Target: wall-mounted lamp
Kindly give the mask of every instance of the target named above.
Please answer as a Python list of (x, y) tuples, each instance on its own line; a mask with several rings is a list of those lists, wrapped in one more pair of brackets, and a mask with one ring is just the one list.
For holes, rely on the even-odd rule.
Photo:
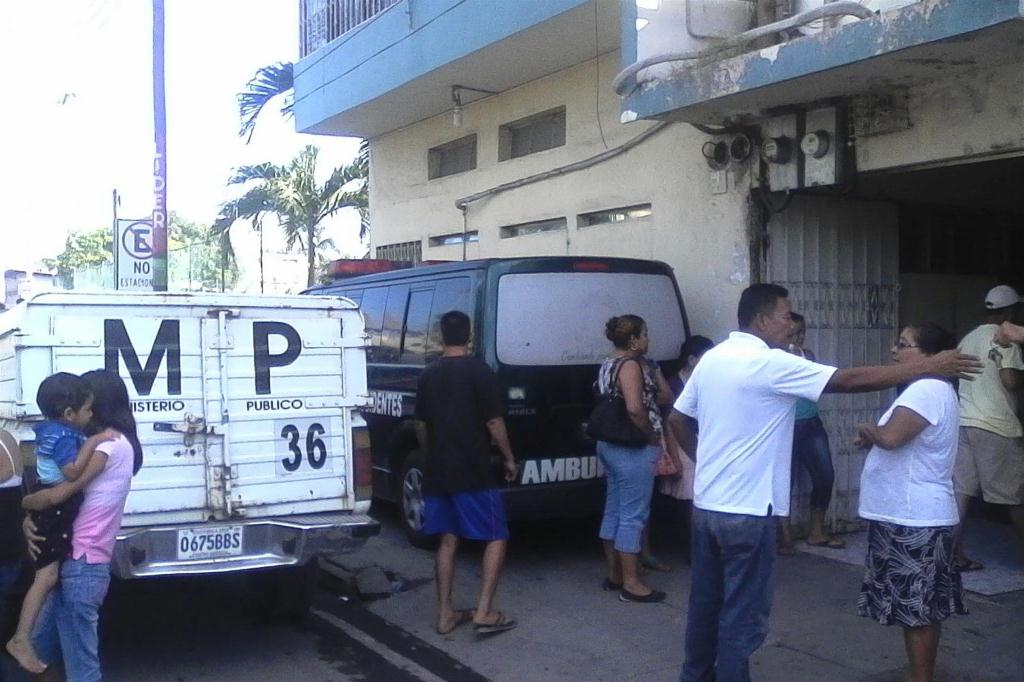
[(462, 99), (462, 91), (466, 91), (491, 95), (498, 94), (498, 92), (465, 86), (457, 85), (451, 86), (451, 94), (453, 106), (451, 112), (452, 126), (458, 128), (462, 126), (464, 118), (464, 111)]

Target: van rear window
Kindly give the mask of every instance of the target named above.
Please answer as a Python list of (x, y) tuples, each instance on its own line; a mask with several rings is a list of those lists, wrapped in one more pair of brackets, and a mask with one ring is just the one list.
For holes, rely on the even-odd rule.
[(611, 316), (629, 313), (636, 314), (647, 320), (650, 336), (649, 357), (658, 361), (675, 360), (685, 336), (683, 317), (672, 279), (667, 275), (627, 273), (528, 273), (503, 275), (499, 280), (496, 333), (497, 360), (508, 365), (564, 365), (600, 363), (613, 348), (604, 335), (605, 324)]

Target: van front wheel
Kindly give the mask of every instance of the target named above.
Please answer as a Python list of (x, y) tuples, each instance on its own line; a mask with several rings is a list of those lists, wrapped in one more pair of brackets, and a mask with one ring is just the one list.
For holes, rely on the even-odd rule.
[(411, 544), (420, 548), (431, 549), (436, 546), (436, 537), (422, 534), (424, 519), (423, 468), (423, 459), (417, 452), (408, 456), (402, 465), (399, 486), (399, 503), (403, 528)]

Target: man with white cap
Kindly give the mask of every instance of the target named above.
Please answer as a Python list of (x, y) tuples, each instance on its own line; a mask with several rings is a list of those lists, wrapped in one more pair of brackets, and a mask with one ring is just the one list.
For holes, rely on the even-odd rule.
[(984, 365), (982, 373), (973, 381), (960, 383), (960, 434), (954, 481), (961, 523), (956, 544), (957, 564), (961, 571), (983, 568), (981, 564), (967, 557), (963, 550), (963, 522), (970, 500), (980, 494), (986, 502), (1009, 505), (1011, 522), (1024, 542), (1024, 431), (1017, 415), (1016, 391), (1024, 388), (1024, 360), (1018, 345), (1002, 346), (996, 337), (1001, 325), (1009, 321), (1021, 298), (1015, 289), (1004, 284), (990, 289), (984, 300), (986, 311), (985, 322), (967, 335), (960, 343), (959, 350), (981, 358)]

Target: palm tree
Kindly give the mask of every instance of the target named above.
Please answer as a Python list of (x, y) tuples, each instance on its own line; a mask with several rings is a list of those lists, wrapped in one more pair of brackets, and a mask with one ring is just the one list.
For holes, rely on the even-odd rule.
[(247, 137), (247, 142), (251, 140), (257, 119), (264, 106), (277, 97), (282, 97), (281, 115), (291, 117), (293, 108), (294, 80), (293, 62), (279, 62), (259, 69), (247, 85), (247, 90), (238, 94), (239, 110), (241, 121), (240, 137)]
[[(251, 140), (259, 114), (270, 101), (278, 97), (282, 98), (280, 111), (283, 116), (289, 117), (293, 116), (294, 94), (294, 64), (290, 62), (280, 62), (259, 68), (255, 75), (247, 84), (246, 90), (238, 94), (239, 112), (241, 121), (240, 136), (246, 138), (247, 142)], [(367, 182), (369, 169), (369, 142), (364, 139), (360, 144), (357, 156), (351, 167), (353, 172), (357, 172), (364, 181), (361, 188), (353, 199), (360, 216), (360, 239), (365, 239), (369, 231), (368, 196)]]
[(323, 221), (344, 208), (364, 209), (366, 205), (365, 168), (358, 158), (352, 163), (334, 169), (325, 183), (318, 185), (315, 178), (318, 150), (315, 146), (307, 146), (287, 165), (276, 165), (268, 163), (238, 167), (228, 181), (229, 185), (251, 185), (247, 192), (238, 198), (224, 203), (212, 228), (215, 233), (223, 237), (238, 220), (249, 220), (255, 230), (261, 231), (263, 218), (268, 214), (276, 215), (284, 233), (286, 244), (290, 249), (298, 244), (307, 255), (307, 286), (315, 284), (318, 251), (331, 246), (330, 240), (323, 238)]

